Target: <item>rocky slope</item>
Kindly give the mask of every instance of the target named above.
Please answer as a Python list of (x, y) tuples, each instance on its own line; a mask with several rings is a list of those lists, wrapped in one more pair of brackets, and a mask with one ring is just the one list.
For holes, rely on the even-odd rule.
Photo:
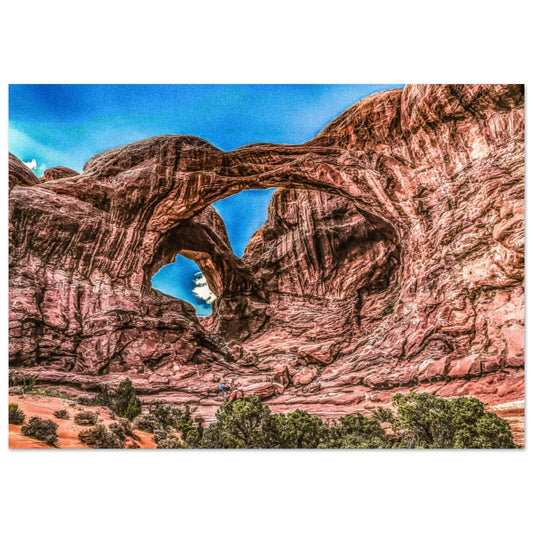
[[(192, 403), (208, 418), (221, 402), (216, 393), (218, 382), (232, 383), (234, 394), (255, 393), (266, 399), (274, 410), (304, 408), (328, 418), (388, 401), (393, 393), (417, 389), (446, 396), (473, 395), (493, 406), (524, 401), (524, 99), (522, 85), (426, 85), (379, 93), (363, 100), (339, 116), (314, 139), (302, 146), (252, 145), (227, 153), (198, 138), (172, 135), (153, 138), (97, 154), (77, 176), (67, 169), (50, 173), (50, 180), (37, 182), (14, 157), (10, 161), (10, 369), (13, 376), (33, 376), (40, 382), (95, 392), (102, 384), (116, 385), (126, 373), (145, 397)], [(281, 187), (270, 204), (268, 221), (253, 237), (241, 260), (233, 255), (223, 222), (209, 204), (245, 188)], [(191, 305), (151, 289), (151, 276), (179, 253), (196, 260), (217, 297), (212, 318), (198, 320)]]

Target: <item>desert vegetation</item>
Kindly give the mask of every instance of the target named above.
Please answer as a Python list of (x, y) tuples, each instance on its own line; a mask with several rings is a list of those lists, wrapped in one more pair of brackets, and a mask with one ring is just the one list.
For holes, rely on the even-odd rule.
[(127, 436), (138, 439), (132, 431), (131, 423), (127, 420), (121, 420), (121, 421), (113, 423), (107, 427), (103, 424), (97, 424), (92, 427), (82, 431), (78, 437), (80, 441), (92, 448), (108, 449), (117, 448), (124, 448), (125, 442)]
[(17, 403), (9, 403), (9, 424), (22, 425), (25, 419), (25, 415), (23, 411), (19, 407)]
[(515, 448), (509, 424), (498, 416), (485, 410), (484, 405), (475, 398), (442, 399), (426, 393), (412, 393), (406, 395), (398, 394), (393, 397), (391, 409), (381, 407), (372, 411), (368, 417), (358, 414), (349, 414), (327, 424), (318, 417), (301, 410), (280, 414), (272, 414), (268, 406), (255, 396), (248, 396), (233, 402), (225, 402), (216, 413), (216, 421), (209, 425), (201, 436), (195, 428), (189, 412), (182, 413), (176, 408), (158, 406), (153, 412), (138, 418), (135, 422), (136, 427), (153, 428), (158, 447), (181, 448), (343, 448)]
[(22, 426), (21, 430), (22, 434), (28, 437), (34, 438), (44, 442), (54, 447), (57, 443), (58, 437), (57, 433), (58, 425), (51, 420), (42, 418), (37, 416), (34, 416), (29, 419), (28, 423)]
[(116, 392), (110, 390), (104, 386), (99, 394), (92, 398), (76, 398), (79, 403), (89, 406), (101, 406), (108, 407), (116, 415), (122, 418), (126, 418), (131, 421), (136, 417), (141, 414), (142, 410), (141, 403), (136, 394), (132, 383), (130, 379), (126, 377), (120, 384)]
[(94, 425), (98, 422), (98, 418), (97, 414), (91, 411), (82, 411), (74, 416), (74, 420), (76, 424), (81, 425)]
[[(231, 402), (224, 401), (216, 413), (214, 421), (204, 429), (197, 426), (202, 419), (193, 419), (190, 407), (181, 408), (156, 402), (150, 404), (141, 413), (141, 405), (131, 381), (123, 380), (115, 393), (106, 389), (85, 404), (107, 407), (109, 415), (117, 421), (110, 424), (100, 420), (96, 413), (87, 409), (74, 414), (74, 424), (90, 427), (78, 433), (79, 442), (93, 448), (125, 448), (125, 443), (139, 440), (134, 429), (151, 434), (157, 448), (203, 448), (218, 449), (241, 448), (299, 449), (430, 448), (516, 448), (509, 423), (486, 409), (482, 402), (472, 397), (442, 398), (426, 393), (395, 394), (389, 408), (379, 407), (360, 413), (349, 414), (328, 422), (301, 409), (286, 413), (272, 413), (269, 407), (256, 396), (247, 396)], [(21, 428), (22, 434), (53, 445), (57, 443), (57, 423), (35, 416)], [(26, 416), (15, 402), (9, 405), (9, 420), (11, 424), (23, 424)], [(54, 416), (59, 419), (69, 419), (66, 409), (54, 410)]]

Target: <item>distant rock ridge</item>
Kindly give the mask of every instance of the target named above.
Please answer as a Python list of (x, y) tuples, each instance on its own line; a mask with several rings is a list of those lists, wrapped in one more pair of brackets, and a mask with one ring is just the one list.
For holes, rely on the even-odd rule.
[[(50, 168), (40, 182), (17, 158), (10, 157), (10, 372), (71, 390), (96, 391), (103, 384), (114, 386), (127, 374), (144, 397), (192, 404), (209, 419), (220, 403), (216, 390), (219, 382), (231, 383), (235, 392), (259, 394), (276, 412), (300, 407), (327, 418), (388, 402), (393, 394), (414, 389), (444, 396), (474, 395), (492, 407), (524, 399), (524, 93), (521, 85), (415, 85), (366, 97), (338, 117), (315, 138), (301, 146), (261, 144), (224, 152), (197, 137), (169, 135), (148, 139), (96, 155), (85, 166), (81, 175), (63, 167)], [(279, 187), (271, 202), (267, 221), (253, 236), (241, 260), (233, 254), (223, 221), (209, 204), (244, 189)], [(179, 253), (196, 261), (216, 296), (211, 317), (198, 319), (191, 305), (151, 289), (151, 277)]]
[(79, 175), (79, 173), (70, 168), (61, 166), (56, 166), (58, 167), (53, 167), (45, 170), (43, 176), (40, 181), (45, 182)]

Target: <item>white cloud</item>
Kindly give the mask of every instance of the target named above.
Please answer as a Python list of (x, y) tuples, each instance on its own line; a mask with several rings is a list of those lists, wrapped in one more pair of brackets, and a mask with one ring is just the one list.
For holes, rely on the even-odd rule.
[[(35, 161), (35, 168), (32, 168), (38, 177), (42, 175), (45, 169), (55, 166), (68, 166), (77, 170), (78, 165), (72, 163), (72, 154), (60, 151), (36, 140), (20, 129), (14, 122), (9, 121), (9, 151), (20, 159), (27, 158), (29, 154), (36, 155), (40, 162), (38, 165)], [(34, 164), (33, 160), (25, 165)]]
[(209, 304), (213, 303), (217, 298), (215, 294), (211, 291), (209, 287), (206, 279), (204, 275), (199, 271), (195, 276), (194, 282), (195, 286), (192, 292), (200, 299), (204, 301)]
[(37, 163), (35, 159), (33, 159), (29, 162), (23, 162), (25, 166), (26, 166), (31, 170), (36, 170), (37, 168)]

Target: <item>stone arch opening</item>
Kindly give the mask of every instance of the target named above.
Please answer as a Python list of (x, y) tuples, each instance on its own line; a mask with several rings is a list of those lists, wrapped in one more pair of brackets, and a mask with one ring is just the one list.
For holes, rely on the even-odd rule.
[[(209, 262), (208, 256), (201, 259), (202, 253), (209, 253), (205, 249), (200, 251), (190, 250), (183, 250), (175, 256), (171, 263), (165, 265), (156, 272), (152, 278), (152, 287), (157, 290), (167, 295), (184, 300), (193, 305), (199, 318), (211, 315), (211, 305), (221, 293), (220, 287), (224, 284), (220, 273), (214, 268), (208, 279), (202, 271), (201, 266), (196, 263), (194, 257), (205, 267)], [(213, 249), (218, 246), (220, 253), (224, 246), (238, 258), (242, 257), (246, 246), (255, 232), (266, 222), (268, 214), (268, 205), (276, 189), (260, 189), (244, 190), (231, 196), (216, 202), (212, 205), (218, 215), (219, 219), (213, 214), (212, 220), (217, 219), (218, 224), (212, 228), (218, 238)], [(168, 238), (174, 238), (172, 234)], [(217, 293), (212, 292), (217, 289)]]
[[(147, 305), (156, 305), (163, 314), (175, 306), (170, 299), (160, 299), (151, 286), (151, 278), (162, 266), (172, 262), (177, 253), (194, 260), (200, 268), (217, 299), (214, 303), (212, 317), (204, 326), (230, 339), (253, 335), (268, 321), (274, 320), (283, 301), (292, 301), (294, 309), (323, 307), (311, 319), (325, 327), (330, 304), (338, 308), (340, 322), (351, 321), (356, 331), (390, 314), (398, 301), (398, 291), (388, 290), (399, 285), (397, 279), (408, 266), (401, 258), (401, 240), (409, 231), (409, 210), (405, 211), (401, 203), (388, 197), (385, 190), (390, 181), (397, 178), (395, 167), (388, 167), (370, 153), (321, 146), (313, 142), (300, 146), (253, 145), (230, 152), (223, 152), (203, 141), (191, 137), (165, 136), (130, 146), (128, 152), (118, 149), (106, 155), (106, 163), (117, 175), (117, 199), (127, 198), (132, 219), (142, 219), (142, 230), (138, 235), (142, 243), (142, 254), (135, 259), (135, 275), (130, 285)], [(299, 258), (307, 254), (315, 280), (296, 275), (273, 254), (259, 246), (256, 235), (252, 240), (256, 258), (266, 256), (267, 262), (249, 257), (237, 258), (229, 247), (224, 225), (210, 204), (246, 189), (263, 189), (272, 187), (293, 191), (304, 190), (317, 195), (334, 195), (344, 206), (331, 208), (335, 224), (325, 216), (322, 227), (310, 228), (304, 251), (291, 262), (297, 267)], [(276, 232), (305, 222), (305, 217), (295, 222), (282, 215), (280, 220), (266, 228), (262, 241), (269, 241), (272, 250), (287, 249), (290, 238), (275, 243)], [(347, 260), (344, 274), (336, 267), (343, 257), (355, 258), (361, 266), (350, 272)], [(352, 209), (359, 222), (353, 224), (342, 220), (342, 212)], [(331, 267), (326, 280), (320, 278), (324, 263)], [(282, 272), (290, 282), (275, 285)], [(89, 172), (98, 161), (94, 160), (84, 171)], [(341, 307), (349, 307), (350, 313), (342, 312)], [(329, 301), (328, 305), (323, 305), (316, 301)], [(140, 187), (147, 195), (139, 194)]]
[(198, 317), (206, 317), (211, 315), (212, 311), (211, 304), (216, 300), (216, 296), (211, 290), (205, 276), (196, 262), (178, 253), (172, 263), (163, 266), (152, 278), (152, 287), (157, 290), (167, 295), (187, 302), (195, 308)]
[(386, 220), (357, 207), (354, 201), (334, 189), (320, 190), (312, 186), (298, 186), (288, 183), (289, 187), (279, 188), (270, 202), (267, 221), (252, 237), (242, 258), (237, 257), (233, 252), (223, 220), (211, 205), (189, 219), (181, 221), (159, 238), (152, 263), (145, 268), (145, 279), (150, 279), (163, 265), (171, 263), (178, 253), (195, 261), (216, 298), (213, 304), (213, 314), (204, 325), (227, 339), (241, 339), (253, 335), (268, 321), (281, 319), (278, 311), (284, 310), (291, 321), (298, 322), (305, 313), (295, 317), (289, 307), (303, 310), (312, 309), (312, 320), (326, 321), (328, 313), (338, 313), (353, 320), (354, 329), (363, 326), (392, 305), (397, 292), (391, 289), (400, 267), (400, 245), (396, 230)]

